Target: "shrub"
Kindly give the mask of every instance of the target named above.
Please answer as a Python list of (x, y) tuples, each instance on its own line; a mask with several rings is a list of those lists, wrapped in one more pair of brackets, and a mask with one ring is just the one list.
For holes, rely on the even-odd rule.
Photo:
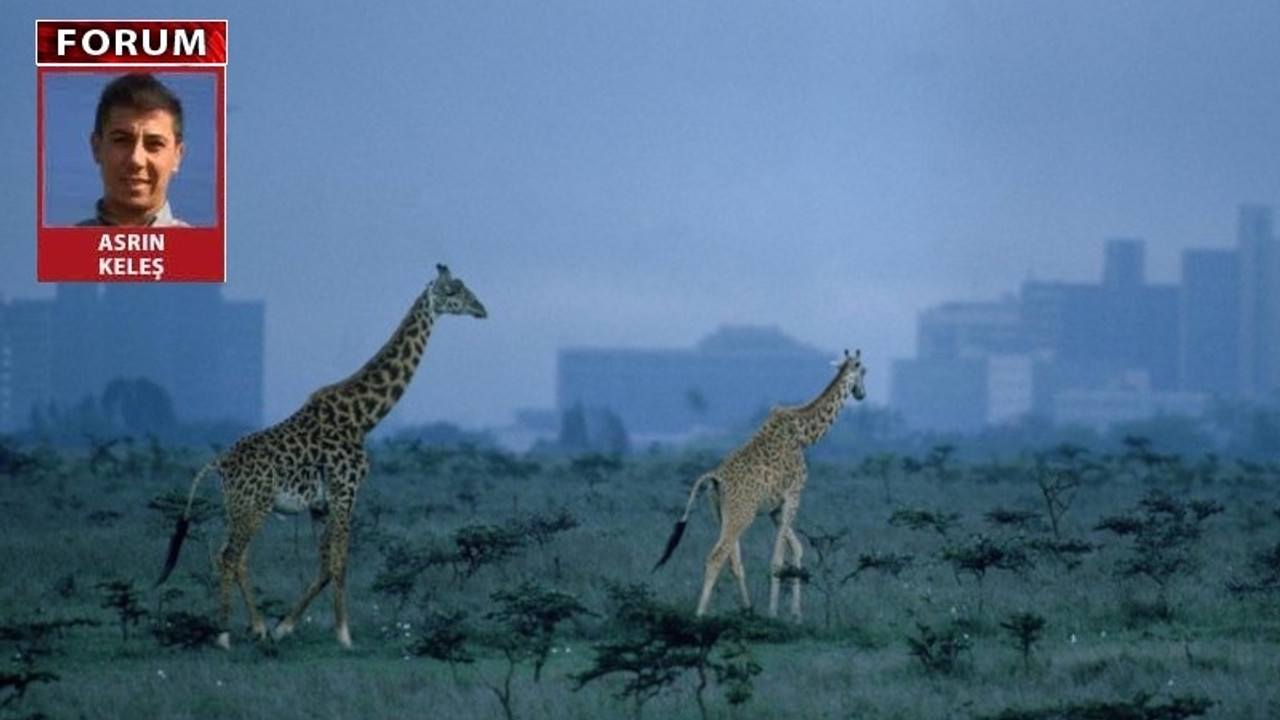
[(551, 652), (557, 625), (587, 611), (574, 597), (568, 594), (544, 588), (532, 581), (526, 581), (514, 590), (498, 590), (490, 596), (500, 607), (484, 616), (495, 623), (488, 630), (488, 643), (502, 652), (507, 662), (507, 669), (501, 683), (489, 683), (489, 687), (499, 701), (508, 720), (514, 719), (512, 682), (518, 665), (525, 660), (533, 661), (533, 680), (539, 683), (542, 670)]
[(1047, 620), (1041, 615), (1031, 612), (1020, 612), (1011, 616), (1000, 624), (1012, 637), (1021, 652), (1023, 658), (1024, 670), (1030, 671), (1030, 656), (1035, 643), (1039, 641)]
[(971, 653), (971, 641), (968, 633), (964, 632), (954, 623), (943, 629), (936, 629), (922, 622), (917, 622), (917, 635), (905, 637), (910, 653), (918, 661), (925, 673), (951, 675), (960, 668), (961, 657), (967, 653)]
[[(1269, 547), (1251, 553), (1249, 565), (1250, 577), (1246, 579), (1232, 578), (1227, 585), (1229, 590), (1235, 595), (1262, 594), (1280, 591), (1280, 541)], [(1280, 508), (1274, 511), (1275, 518), (1280, 519)]]
[(996, 715), (980, 716), (980, 720), (1180, 720), (1204, 715), (1215, 703), (1204, 696), (1181, 696), (1172, 698), (1166, 704), (1152, 704), (1153, 695), (1140, 693), (1131, 701), (1095, 701), (1030, 710), (1006, 710)]
[(608, 591), (615, 605), (614, 620), (621, 637), (595, 645), (595, 666), (571, 677), (577, 691), (596, 680), (617, 674), (627, 677), (617, 697), (634, 701), (638, 714), (644, 704), (691, 671), (696, 677), (695, 699), (702, 719), (708, 717), (704, 693), (712, 679), (723, 689), (725, 699), (733, 709), (748, 701), (753, 693), (753, 678), (763, 670), (751, 652), (747, 641), (762, 639), (769, 635), (769, 626), (747, 612), (698, 618), (690, 615), (687, 611), (656, 603), (647, 587), (641, 585), (614, 586)]
[(864, 553), (859, 556), (857, 567), (842, 581), (848, 581), (864, 571), (869, 570), (876, 570), (897, 577), (913, 564), (914, 556), (905, 554), (873, 552), (875, 553)]
[(913, 530), (933, 529), (940, 535), (946, 535), (949, 529), (957, 523), (961, 517), (959, 513), (938, 511), (928, 509), (910, 508), (899, 508), (893, 512), (889, 521), (892, 526), (904, 526)]
[(479, 524), (466, 526), (456, 531), (454, 541), (458, 554), (458, 573), (461, 578), (470, 578), (482, 567), (516, 555), (525, 547), (525, 538), (520, 532), (513, 528), (494, 525)]
[(463, 609), (437, 610), (428, 612), (423, 619), (416, 641), (409, 647), (409, 652), (415, 656), (426, 657), (452, 664), (472, 664), (476, 658), (464, 646), (474, 632), (468, 623), (468, 615)]
[(183, 611), (166, 612), (152, 628), (152, 634), (162, 646), (192, 649), (208, 645), (214, 641), (219, 633), (219, 627), (206, 616)]
[(138, 592), (133, 586), (132, 581), (104, 581), (96, 585), (105, 595), (100, 607), (116, 611), (122, 635), (122, 640), (127, 642), (129, 638), (129, 628), (136, 625), (142, 618), (146, 617), (148, 613), (141, 605)]
[(397, 601), (397, 609), (403, 609), (416, 586), (417, 581), (422, 572), (432, 564), (433, 558), (431, 554), (415, 551), (404, 541), (391, 541), (383, 544), (383, 563), (374, 579), (372, 590), (377, 593), (388, 596)]
[(556, 535), (580, 526), (580, 520), (565, 507), (561, 507), (553, 514), (534, 513), (519, 519), (513, 522), (513, 531), (532, 541), (540, 547), (544, 546)]
[(1132, 540), (1131, 555), (1117, 567), (1121, 575), (1127, 577), (1146, 576), (1162, 589), (1175, 577), (1193, 570), (1197, 566), (1194, 549), (1202, 534), (1201, 526), (1204, 521), (1225, 509), (1215, 501), (1177, 499), (1161, 491), (1156, 490), (1148, 493), (1138, 504), (1136, 509), (1123, 515), (1105, 517), (1095, 526), (1095, 530), (1103, 530)]
[[(60, 680), (60, 676), (56, 673), (41, 667), (42, 660), (54, 654), (53, 642), (64, 630), (80, 626), (96, 626), (97, 622), (85, 619), (67, 619), (63, 620), (28, 622), (11, 622), (0, 626), (0, 642), (7, 664), (0, 667), (0, 708), (12, 708), (21, 703), (28, 689), (34, 685), (52, 683)], [(38, 713), (26, 717), (33, 718), (45, 717)]]

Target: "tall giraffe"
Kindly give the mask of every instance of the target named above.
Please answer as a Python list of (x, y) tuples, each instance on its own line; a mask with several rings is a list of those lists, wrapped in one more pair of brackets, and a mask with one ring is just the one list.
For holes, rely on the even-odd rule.
[[(718, 467), (696, 479), (682, 517), (676, 524), (655, 570), (669, 559), (679, 543), (700, 489), (708, 485), (709, 502), (721, 525), (719, 538), (707, 557), (704, 579), (696, 614), (702, 616), (708, 608), (715, 583), (726, 559), (738, 584), (744, 606), (751, 606), (741, 558), (740, 537), (759, 512), (767, 510), (778, 528), (771, 561), (770, 616), (776, 616), (780, 590), (779, 571), (783, 568), (785, 551), (789, 549), (796, 567), (800, 566), (803, 549), (792, 527), (807, 477), (804, 449), (820, 440), (830, 429), (850, 393), (858, 400), (865, 398), (864, 371), (858, 350), (851, 356), (846, 349), (834, 378), (818, 396), (804, 406), (774, 407), (756, 433), (726, 458)], [(799, 577), (792, 580), (791, 613), (795, 621), (801, 618)]]
[(202, 477), (212, 469), (221, 474), (229, 529), (219, 556), (220, 592), (218, 644), (228, 648), (231, 584), (236, 583), (248, 608), (254, 634), (261, 640), (267, 636), (266, 624), (255, 603), (247, 566), (249, 544), (269, 512), (297, 513), (307, 509), (322, 525), (319, 574), (300, 600), (276, 626), (271, 636), (278, 639), (290, 633), (310, 602), (331, 582), (334, 586), (335, 635), (342, 646), (351, 647), (344, 592), (350, 522), (357, 491), (369, 468), (364, 439), (403, 395), (423, 355), (436, 318), (446, 314), (486, 317), (486, 309), (470, 290), (443, 265), (437, 265), (438, 275), (420, 294), (388, 341), (365, 365), (345, 379), (314, 391), (298, 411), (278, 424), (239, 439), (226, 453), (203, 467), (193, 479), (188, 504), (173, 533), (159, 586), (172, 571), (188, 528), (191, 505)]

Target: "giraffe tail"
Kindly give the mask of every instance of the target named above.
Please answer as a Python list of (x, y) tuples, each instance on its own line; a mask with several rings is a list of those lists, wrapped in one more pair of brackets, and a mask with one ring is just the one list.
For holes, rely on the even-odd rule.
[(682, 519), (676, 523), (668, 540), (664, 551), (661, 557), (650, 572), (656, 572), (671, 556), (681, 540), (687, 525), (687, 519)]
[(196, 491), (201, 480), (206, 473), (218, 465), (216, 460), (207, 464), (198, 472), (193, 480), (187, 503), (181, 516), (177, 521), (174, 531), (170, 539), (166, 558), (161, 575), (153, 587), (158, 587), (165, 582), (176, 565), (183, 542), (188, 534), (190, 523), (189, 517)]
[(165, 582), (176, 565), (182, 544), (189, 530), (189, 518), (181, 517), (177, 522), (174, 532), (170, 539), (167, 555), (161, 575), (153, 587), (158, 587)]
[(693, 487), (683, 515), (680, 520), (676, 522), (662, 555), (651, 571), (654, 572), (667, 562), (681, 541), (687, 525), (689, 515), (698, 493), (703, 484), (708, 481), (715, 481), (711, 475), (704, 475), (695, 482)]

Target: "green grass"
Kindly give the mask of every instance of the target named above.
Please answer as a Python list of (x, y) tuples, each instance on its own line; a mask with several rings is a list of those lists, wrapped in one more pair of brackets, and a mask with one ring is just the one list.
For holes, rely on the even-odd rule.
[[(162, 648), (148, 632), (149, 617), (124, 641), (99, 582), (132, 581), (145, 610), (157, 612), (162, 592), (153, 590), (171, 527), (147, 502), (188, 484), (192, 467), (173, 467), (141, 477), (94, 477), (80, 459), (68, 455), (60, 467), (23, 477), (0, 475), (0, 507), (7, 521), (0, 543), (0, 625), (88, 618), (97, 625), (68, 627), (48, 638), (34, 666), (58, 674), (58, 681), (30, 685), (24, 696), (0, 708), (0, 718), (197, 718), (504, 717), (491, 686), (501, 682), (508, 665), (496, 649), (475, 645), (476, 664), (454, 666), (407, 653), (426, 608), (467, 610), (472, 623), (484, 627), (494, 592), (531, 580), (575, 596), (595, 614), (564, 623), (541, 682), (534, 684), (528, 664), (517, 668), (512, 711), (519, 719), (628, 717), (634, 709), (611, 678), (573, 692), (569, 675), (591, 667), (593, 645), (610, 636), (609, 583), (647, 583), (661, 602), (693, 609), (715, 528), (705, 510), (697, 512), (675, 557), (657, 573), (650, 572), (705, 455), (647, 455), (629, 460), (605, 480), (582, 478), (569, 460), (540, 459), (537, 473), (509, 477), (464, 451), (433, 458), (429, 469), (375, 446), (375, 471), (361, 490), (348, 586), (354, 650), (344, 652), (334, 640), (329, 595), (319, 598), (293, 636), (278, 643), (253, 643), (238, 596), (233, 605), (233, 650)], [(1219, 502), (1226, 510), (1206, 521), (1190, 548), (1196, 565), (1164, 586), (1116, 573), (1133, 549), (1123, 538), (1092, 530), (1100, 518), (1131, 510), (1152, 486), (1107, 459), (1109, 478), (1080, 486), (1063, 519), (1063, 533), (1098, 545), (1073, 570), (1038, 556), (1033, 566), (1017, 572), (993, 567), (981, 577), (954, 570), (944, 551), (980, 535), (1012, 544), (1047, 530), (997, 528), (983, 518), (992, 508), (1044, 511), (1040, 491), (1016, 462), (998, 479), (957, 462), (948, 476), (892, 469), (889, 478), (856, 476), (849, 465), (814, 464), (797, 524), (812, 535), (845, 533), (826, 559), (836, 580), (853, 572), (862, 553), (910, 555), (914, 560), (896, 575), (873, 568), (828, 589), (805, 587), (805, 620), (795, 640), (760, 645), (752, 649), (763, 668), (751, 699), (734, 714), (713, 687), (707, 694), (711, 717), (957, 718), (1081, 703), (1197, 695), (1214, 701), (1209, 718), (1280, 717), (1280, 613), (1275, 594), (1238, 597), (1227, 591), (1228, 582), (1249, 571), (1252, 554), (1280, 540), (1280, 474), (1237, 482), (1225, 467), (1220, 478), (1169, 492)], [(532, 513), (554, 514), (570, 512), (579, 524), (465, 577), (440, 564), (420, 570), (404, 603), (372, 589), (390, 541), (447, 551), (457, 530), (472, 524), (502, 525)], [(265, 606), (276, 612), (295, 601), (315, 572), (314, 536), (306, 518), (269, 521), (252, 548), (251, 572)], [(211, 558), (222, 538), (219, 517), (196, 527), (168, 586), (182, 591), (164, 607), (212, 617), (216, 584)], [(908, 649), (921, 626), (963, 634), (967, 645), (951, 671), (927, 671)], [(766, 604), (772, 523), (761, 517), (743, 540), (747, 577), (757, 608)], [(644, 717), (697, 717), (691, 677), (644, 706)], [(999, 623), (1026, 611), (1045, 617), (1046, 625), (1025, 666), (1021, 650)], [(889, 523), (902, 507), (960, 515), (946, 534)], [(736, 594), (727, 570), (717, 589), (713, 612), (736, 610)], [(14, 671), (22, 641), (0, 638), (6, 671)], [(807, 569), (816, 572), (817, 553), (806, 546)], [(221, 505), (216, 482), (201, 494)]]
[[(1277, 706), (1272, 682), (1277, 668), (1274, 643), (1227, 641), (1195, 644), (1195, 660), (1188, 662), (1182, 641), (1120, 637), (1079, 640), (1046, 648), (1027, 674), (1014, 650), (978, 644), (971, 664), (952, 676), (923, 676), (899, 646), (870, 650), (817, 640), (761, 648), (757, 654), (765, 669), (742, 716), (766, 718), (788, 715), (818, 718), (873, 717), (930, 718), (993, 714), (1010, 707), (1038, 707), (1058, 702), (1129, 699), (1143, 691), (1170, 697), (1193, 692), (1215, 698), (1219, 706), (1213, 717), (1266, 718)], [(499, 682), (506, 665), (495, 657), (462, 668), (392, 654), (384, 647), (343, 652), (326, 642), (300, 637), (270, 655), (250, 646), (230, 651), (169, 652), (138, 648), (77, 647), (58, 663), (59, 683), (30, 691), (23, 709), (37, 709), (53, 717), (134, 718), (138, 717), (197, 718), (501, 717), (500, 707), (486, 684)], [(566, 675), (586, 667), (589, 647), (571, 641), (571, 651), (554, 656), (541, 683), (535, 685), (525, 670), (518, 674), (514, 701), (517, 717), (599, 718), (630, 714), (630, 704), (613, 698), (608, 681), (574, 693)], [(692, 717), (692, 683), (687, 681), (645, 707), (645, 717)]]

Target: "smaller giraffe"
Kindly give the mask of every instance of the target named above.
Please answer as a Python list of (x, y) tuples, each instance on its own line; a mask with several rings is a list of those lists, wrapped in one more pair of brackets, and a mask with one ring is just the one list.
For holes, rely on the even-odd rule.
[(345, 379), (316, 390), (294, 414), (272, 427), (241, 437), (228, 451), (199, 470), (192, 482), (188, 505), (171, 538), (159, 586), (174, 568), (188, 528), (191, 505), (202, 477), (216, 469), (222, 477), (228, 528), (218, 561), (220, 570), (219, 645), (229, 648), (230, 636), (228, 629), (232, 583), (238, 586), (248, 610), (254, 634), (261, 640), (267, 636), (266, 623), (255, 604), (248, 568), (248, 545), (270, 512), (296, 513), (306, 510), (322, 525), (319, 574), (300, 600), (276, 626), (271, 636), (277, 639), (290, 633), (311, 601), (331, 582), (333, 586), (336, 635), (341, 646), (351, 646), (344, 590), (351, 515), (358, 489), (370, 467), (364, 439), (401, 398), (422, 358), (436, 318), (446, 314), (486, 318), (486, 309), (470, 290), (443, 265), (437, 265), (438, 276), (419, 295), (393, 334), (371, 359)]
[[(655, 570), (670, 558), (680, 541), (699, 491), (706, 485), (711, 507), (721, 525), (719, 538), (707, 557), (704, 578), (696, 615), (706, 614), (715, 583), (726, 559), (739, 587), (744, 608), (751, 605), (741, 557), (740, 537), (759, 512), (767, 510), (778, 528), (771, 561), (770, 616), (776, 616), (780, 590), (779, 571), (783, 569), (786, 550), (790, 551), (795, 567), (800, 567), (803, 548), (792, 527), (807, 477), (804, 449), (820, 440), (833, 425), (849, 394), (861, 401), (865, 396), (864, 378), (866, 371), (861, 363), (860, 350), (851, 355), (845, 350), (835, 377), (817, 397), (803, 406), (774, 407), (756, 433), (718, 466), (695, 481), (681, 519), (676, 524)], [(791, 615), (797, 622), (801, 619), (800, 580), (792, 579)]]

